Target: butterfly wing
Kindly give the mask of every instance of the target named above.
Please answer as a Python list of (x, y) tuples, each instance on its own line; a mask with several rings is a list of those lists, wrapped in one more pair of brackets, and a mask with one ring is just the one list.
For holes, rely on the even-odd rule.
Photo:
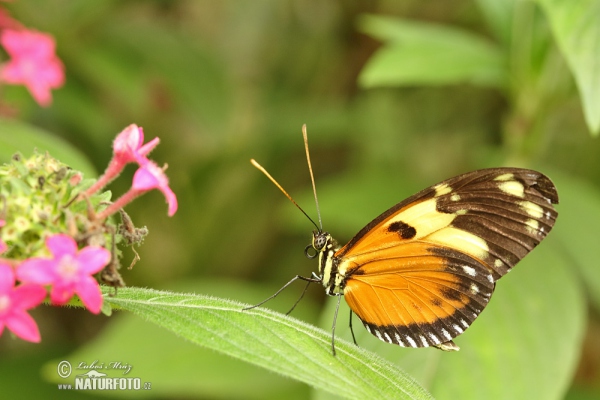
[(391, 208), (363, 228), (350, 242), (335, 253), (335, 269), (346, 300), (370, 332), (382, 340), (408, 347), (446, 346), (452, 347), (451, 339), (462, 333), (474, 320), (487, 304), (495, 287), (495, 281), (505, 274), (543, 239), (553, 227), (557, 214), (552, 205), (558, 203), (556, 188), (547, 177), (536, 171), (511, 168), (497, 168), (470, 172), (447, 180), (422, 191)]

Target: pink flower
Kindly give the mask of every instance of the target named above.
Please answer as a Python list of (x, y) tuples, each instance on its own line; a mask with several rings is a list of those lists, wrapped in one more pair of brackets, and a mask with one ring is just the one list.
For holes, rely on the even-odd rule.
[(46, 239), (46, 245), (52, 254), (53, 258), (33, 258), (25, 261), (17, 268), (17, 278), (23, 282), (27, 282), (44, 285), (52, 285), (50, 296), (53, 304), (60, 305), (66, 304), (74, 294), (77, 294), (85, 306), (93, 313), (99, 313), (102, 303), (101, 291), (97, 282), (91, 275), (100, 271), (107, 265), (111, 257), (110, 252), (102, 247), (94, 246), (89, 246), (78, 251), (77, 245), (74, 239), (67, 235), (57, 234)]
[(31, 30), (21, 29), (22, 30), (6, 29), (0, 33), (0, 42), (12, 59), (0, 69), (0, 79), (9, 84), (21, 84), (26, 86), (36, 101), (43, 106), (48, 106), (52, 100), (50, 89), (62, 86), (65, 80), (64, 67), (62, 63), (55, 53), (55, 42), (51, 35)]
[(15, 288), (15, 274), (11, 266), (4, 263), (0, 263), (0, 336), (5, 326), (16, 335), (25, 340), (33, 342), (40, 342), (41, 338), (36, 322), (26, 311), (40, 304), (46, 296), (46, 291), (42, 286), (34, 284), (21, 284)]
[(17, 29), (21, 27), (21, 25), (18, 21), (14, 20), (6, 10), (0, 8), (0, 29)]
[(155, 189), (160, 190), (164, 195), (167, 201), (168, 207), (168, 215), (173, 216), (177, 210), (178, 204), (176, 196), (169, 186), (167, 177), (162, 169), (152, 161), (148, 160), (134, 173), (132, 189), (138, 191), (143, 192)]
[(143, 143), (144, 137), (143, 128), (139, 127), (135, 124), (131, 124), (122, 131), (115, 139), (113, 143), (113, 159), (117, 160), (117, 162), (124, 165), (131, 162), (143, 162), (148, 154), (159, 144), (159, 138), (157, 137), (144, 145)]
[(158, 137), (143, 145), (144, 137), (143, 129), (132, 123), (122, 131), (115, 139), (113, 143), (113, 157), (104, 173), (90, 188), (85, 191), (84, 195), (89, 197), (108, 184), (118, 176), (122, 171), (126, 164), (133, 162), (143, 163), (147, 160), (146, 156), (158, 145), (159, 141)]
[(134, 173), (132, 188), (95, 217), (101, 220), (115, 213), (129, 203), (142, 194), (153, 189), (158, 189), (165, 195), (168, 205), (168, 215), (173, 216), (178, 208), (178, 204), (176, 196), (169, 186), (167, 177), (162, 168), (150, 160), (146, 159), (141, 165), (139, 169)]

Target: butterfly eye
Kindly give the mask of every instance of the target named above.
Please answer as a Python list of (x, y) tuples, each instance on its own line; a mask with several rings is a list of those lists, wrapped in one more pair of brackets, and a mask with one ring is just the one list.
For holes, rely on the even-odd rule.
[(313, 246), (315, 250), (320, 251), (326, 246), (328, 237), (328, 233), (324, 232), (318, 232), (320, 233), (315, 233), (313, 237)]

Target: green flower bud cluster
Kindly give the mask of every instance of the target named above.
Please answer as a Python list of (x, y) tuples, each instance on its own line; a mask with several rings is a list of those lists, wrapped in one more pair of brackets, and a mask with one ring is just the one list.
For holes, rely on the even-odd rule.
[(18, 261), (33, 257), (47, 256), (48, 252), (44, 242), (45, 238), (53, 234), (64, 233), (74, 238), (81, 245), (100, 245), (110, 250), (117, 228), (110, 220), (100, 221), (93, 221), (94, 215), (110, 205), (111, 191), (106, 191), (92, 195), (87, 198), (77, 198), (79, 194), (94, 183), (93, 179), (83, 180), (81, 172), (72, 169), (46, 153), (41, 154), (37, 152), (27, 159), (17, 152), (9, 163), (0, 166), (0, 219), (3, 225), (0, 231), (0, 238), (8, 247), (1, 257)]

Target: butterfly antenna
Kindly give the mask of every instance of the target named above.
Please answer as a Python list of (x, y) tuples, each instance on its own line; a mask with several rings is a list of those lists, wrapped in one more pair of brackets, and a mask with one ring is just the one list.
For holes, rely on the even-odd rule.
[(317, 212), (319, 224), (320, 228), (318, 230), (322, 233), (322, 223), (319, 205), (317, 195), (314, 176), (313, 174), (311, 162), (310, 158), (308, 142), (307, 135), (307, 128), (305, 123), (302, 127), (302, 132), (304, 140), (306, 154), (309, 170), (310, 175), (313, 189), (314, 196)]
[(256, 167), (259, 170), (272, 181), (289, 200), (304, 214), (317, 229), (320, 233), (322, 231), (313, 220), (309, 216), (293, 199), (283, 188), (258, 162), (253, 159), (249, 160), (255, 168)]

